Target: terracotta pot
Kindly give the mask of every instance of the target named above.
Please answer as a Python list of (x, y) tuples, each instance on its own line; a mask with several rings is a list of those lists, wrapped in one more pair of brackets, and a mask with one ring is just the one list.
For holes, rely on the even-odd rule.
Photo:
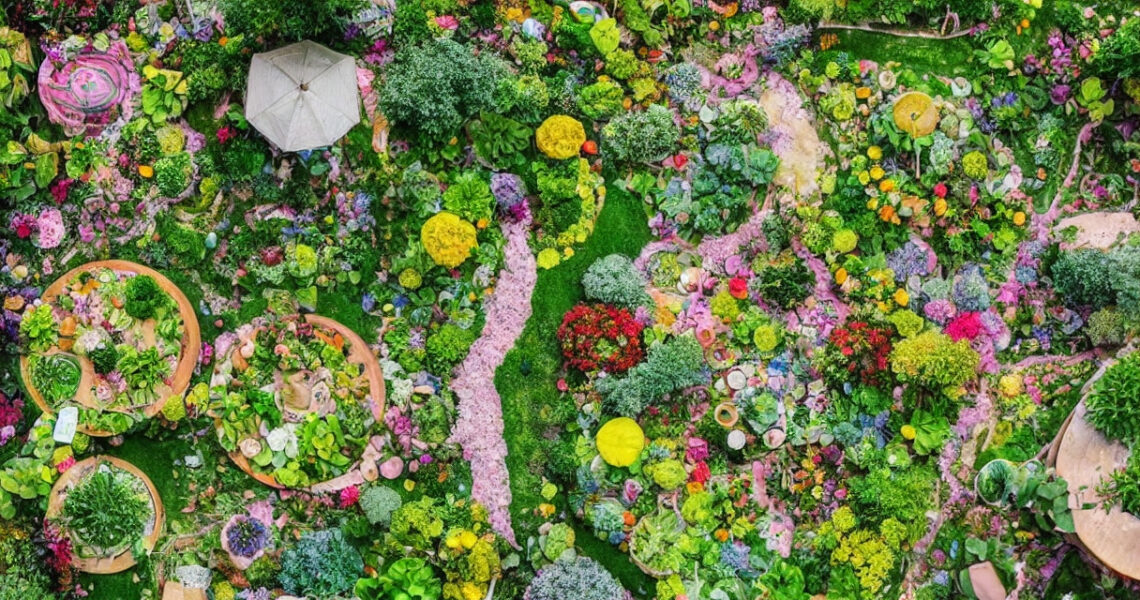
[(718, 424), (728, 429), (733, 427), (739, 421), (739, 414), (735, 405), (726, 401), (716, 406), (714, 410), (714, 417)]

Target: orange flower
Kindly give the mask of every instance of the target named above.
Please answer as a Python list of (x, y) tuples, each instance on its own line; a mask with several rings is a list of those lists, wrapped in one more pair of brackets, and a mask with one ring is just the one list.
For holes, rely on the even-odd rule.
[(154, 177), (154, 170), (152, 166), (146, 165), (140, 165), (138, 168), (138, 172), (141, 177), (148, 179)]
[(224, 47), (228, 44), (228, 37), (224, 36), (222, 36), (219, 40), (219, 44)]
[(733, 17), (737, 12), (739, 7), (737, 3), (733, 2), (727, 6), (724, 12), (724, 16), (727, 18)]
[(728, 540), (730, 533), (729, 531), (723, 528), (719, 528), (721, 529), (717, 529), (714, 535), (717, 540), (722, 543)]
[(895, 186), (894, 182), (889, 179), (885, 179), (879, 183), (879, 190), (884, 193), (887, 193), (894, 190)]
[(1017, 211), (1013, 217), (1013, 223), (1017, 226), (1021, 226), (1025, 224), (1026, 220), (1026, 214), (1021, 211)]
[(889, 205), (885, 205), (880, 208), (878, 213), (881, 220), (888, 222), (892, 220), (895, 216), (895, 210), (893, 206)]
[(871, 87), (863, 86), (856, 89), (856, 97), (859, 99), (866, 99), (870, 97), (871, 93)]
[(634, 515), (629, 511), (625, 511), (622, 516), (623, 518), (623, 523), (627, 526), (631, 527), (636, 524), (636, 519)]
[(843, 285), (848, 278), (848, 273), (846, 269), (842, 267), (836, 271), (834, 276), (835, 280), (838, 285)]

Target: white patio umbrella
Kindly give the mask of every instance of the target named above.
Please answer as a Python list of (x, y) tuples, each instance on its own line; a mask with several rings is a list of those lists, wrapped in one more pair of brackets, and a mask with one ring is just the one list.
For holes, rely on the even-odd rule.
[(354, 59), (310, 41), (301, 42), (252, 56), (245, 105), (245, 118), (276, 146), (285, 151), (297, 151), (331, 145), (347, 133), (360, 119), (359, 97)]

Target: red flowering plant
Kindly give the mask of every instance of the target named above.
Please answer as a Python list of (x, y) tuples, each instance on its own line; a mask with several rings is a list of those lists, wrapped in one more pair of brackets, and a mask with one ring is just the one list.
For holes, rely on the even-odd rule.
[(557, 337), (567, 365), (584, 372), (603, 370), (609, 373), (622, 373), (636, 365), (644, 358), (645, 352), (641, 336), (643, 326), (627, 309), (599, 304), (579, 304), (566, 313), (557, 332)]
[(817, 366), (829, 384), (839, 387), (846, 383), (859, 383), (870, 386), (876, 387), (888, 384), (890, 380), (889, 358), (892, 347), (893, 328), (886, 324), (881, 324), (865, 319), (851, 319), (831, 332), (825, 345), (817, 354)]

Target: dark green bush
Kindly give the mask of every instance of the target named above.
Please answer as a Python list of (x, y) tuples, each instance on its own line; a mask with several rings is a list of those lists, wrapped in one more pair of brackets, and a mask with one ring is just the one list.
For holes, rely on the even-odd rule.
[(494, 97), (498, 80), (511, 78), (510, 72), (505, 62), (491, 52), (476, 54), (471, 48), (448, 39), (425, 41), (420, 45), (401, 49), (388, 69), (379, 92), (381, 109), (394, 125), (411, 134), (418, 135), (435, 142), (444, 142), (457, 133), (466, 121), (480, 112), (494, 108)]
[(305, 533), (295, 545), (285, 550), (281, 562), (282, 570), (278, 580), (288, 593), (296, 595), (322, 597), (336, 596), (350, 590), (362, 573), (364, 565), (360, 554), (347, 541), (339, 528)]
[(154, 278), (148, 275), (138, 275), (128, 280), (125, 287), (125, 301), (124, 310), (131, 317), (144, 320), (155, 316), (158, 309), (164, 306), (168, 297)]
[(1107, 369), (1102, 377), (1094, 383), (1093, 392), (1086, 398), (1087, 416), (1088, 422), (1110, 439), (1119, 440), (1135, 450), (1140, 443), (1140, 352), (1133, 352)]
[(1060, 253), (1050, 272), (1055, 290), (1065, 304), (1072, 307), (1089, 306), (1095, 309), (1100, 309), (1115, 302), (1115, 294), (1113, 290), (1113, 268), (1111, 259), (1107, 253), (1094, 249), (1077, 249)]
[(95, 371), (100, 374), (106, 374), (115, 370), (119, 355), (116, 348), (113, 344), (107, 343), (88, 352), (88, 358), (92, 361)]

